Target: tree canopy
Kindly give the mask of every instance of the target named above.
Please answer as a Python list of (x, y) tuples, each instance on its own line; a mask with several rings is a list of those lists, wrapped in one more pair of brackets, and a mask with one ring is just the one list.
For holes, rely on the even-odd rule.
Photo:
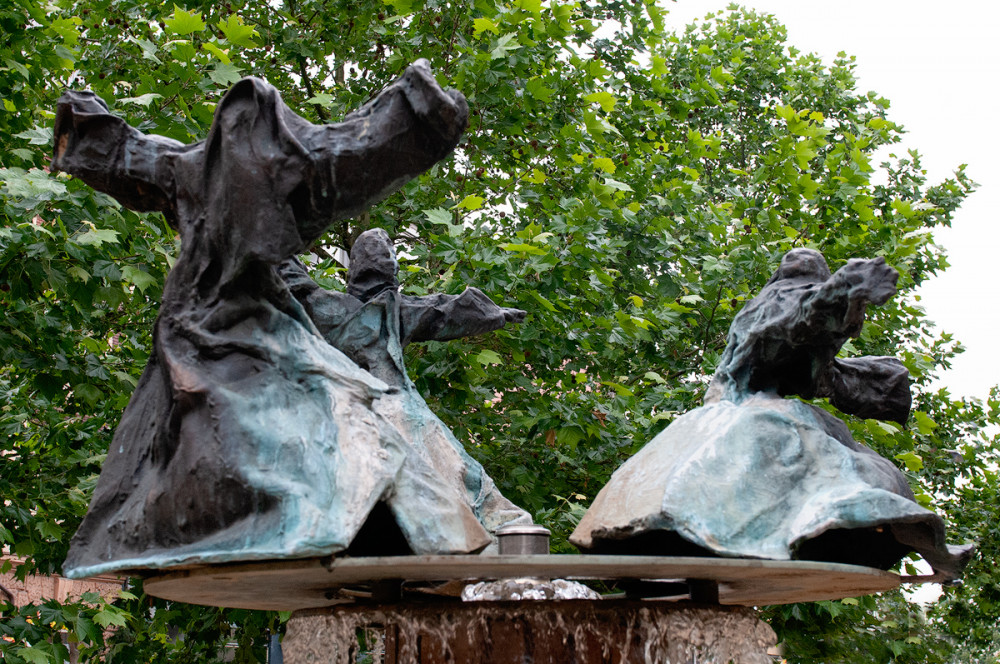
[[(0, 0), (0, 220), (0, 388), (4, 396), (0, 419), (0, 541), (22, 560), (18, 574), (58, 572), (70, 538), (82, 517), (114, 429), (148, 356), (160, 291), (179, 242), (160, 215), (134, 213), (73, 179), (47, 172), (55, 101), (64, 88), (90, 88), (139, 130), (189, 142), (204, 139), (220, 96), (243, 75), (262, 76), (282, 91), (287, 104), (314, 122), (334, 121), (368, 100), (416, 58), (428, 58), (441, 83), (461, 90), (471, 103), (471, 125), (455, 154), (360, 218), (337, 225), (304, 259), (323, 286), (342, 289), (344, 267), (335, 258), (364, 228), (382, 226), (398, 241), (405, 293), (455, 292), (474, 284), (497, 301), (530, 311), (525, 324), (484, 337), (410, 347), (406, 362), (421, 392), (511, 498), (553, 529), (557, 550), (569, 552), (565, 537), (613, 470), (675, 417), (699, 404), (736, 311), (761, 288), (786, 250), (804, 246), (821, 250), (834, 270), (850, 257), (882, 256), (900, 272), (899, 295), (872, 314), (860, 337), (844, 353), (899, 355), (911, 372), (916, 401), (908, 429), (862, 419), (848, 422), (856, 438), (904, 467), (920, 502), (947, 515), (952, 541), (977, 541), (980, 551), (964, 580), (927, 607), (912, 603), (904, 593), (770, 609), (765, 614), (786, 644), (789, 661), (970, 662), (999, 647), (1000, 577), (990, 564), (1000, 549), (996, 424), (1000, 418), (1000, 393), (961, 401), (929, 384), (962, 347), (927, 320), (913, 289), (948, 266), (933, 236), (975, 187), (960, 167), (946, 182), (928, 183), (915, 151), (875, 164), (876, 150), (899, 143), (903, 134), (880, 95), (858, 91), (849, 56), (827, 63), (786, 43), (785, 30), (774, 18), (735, 7), (687, 29), (669, 26), (669, 6), (649, 0), (288, 0), (270, 3), (189, 1), (169, 5), (141, 0)], [(63, 661), (63, 645), (51, 634), (64, 626), (85, 652), (115, 661), (212, 662), (225, 642), (237, 642), (236, 661), (263, 661), (265, 640), (285, 616), (200, 608), (148, 598), (138, 580), (114, 603), (96, 599), (3, 610), (0, 652), (9, 663)]]

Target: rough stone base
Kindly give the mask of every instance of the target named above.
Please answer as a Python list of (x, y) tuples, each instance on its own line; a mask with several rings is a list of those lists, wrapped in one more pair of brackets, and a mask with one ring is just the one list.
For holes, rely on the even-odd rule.
[(354, 664), (359, 661), (386, 664), (704, 664), (771, 664), (766, 648), (776, 643), (775, 633), (751, 609), (739, 607), (701, 606), (692, 604), (621, 600), (581, 601), (548, 602), (407, 603), (389, 606), (347, 606), (296, 612), (290, 619), (283, 646), (285, 664)]

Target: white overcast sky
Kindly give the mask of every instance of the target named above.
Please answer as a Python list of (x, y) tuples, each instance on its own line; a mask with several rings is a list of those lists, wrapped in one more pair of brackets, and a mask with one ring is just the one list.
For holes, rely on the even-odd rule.
[[(874, 90), (891, 101), (889, 117), (908, 131), (896, 154), (916, 147), (932, 184), (947, 178), (960, 163), (968, 164), (967, 172), (980, 186), (955, 216), (952, 228), (936, 231), (935, 238), (947, 249), (952, 267), (921, 289), (922, 303), (940, 329), (954, 334), (967, 348), (940, 381), (955, 395), (985, 398), (990, 387), (1000, 382), (1000, 313), (996, 287), (1000, 279), (1000, 227), (997, 212), (1000, 207), (1000, 129), (997, 125), (1000, 78), (1000, 3), (993, 0), (833, 0), (746, 0), (740, 5), (774, 15), (788, 28), (788, 44), (819, 55), (829, 64), (840, 50), (856, 57), (860, 90)], [(663, 3), (670, 12), (668, 23), (677, 29), (711, 12), (727, 8), (728, 0), (680, 0)]]

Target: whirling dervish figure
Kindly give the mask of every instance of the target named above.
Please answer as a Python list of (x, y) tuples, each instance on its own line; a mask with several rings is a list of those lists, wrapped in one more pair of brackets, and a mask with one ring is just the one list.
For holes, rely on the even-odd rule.
[(570, 539), (586, 551), (816, 560), (890, 568), (911, 550), (921, 554), (942, 580), (957, 578), (972, 552), (971, 546), (947, 547), (942, 519), (917, 503), (903, 474), (889, 461), (853, 440), (845, 423), (820, 408), (785, 396), (824, 397), (845, 413), (905, 423), (910, 409), (908, 372), (898, 360), (889, 357), (835, 358), (843, 343), (860, 333), (867, 304), (883, 305), (895, 291), (898, 274), (881, 259), (851, 260), (832, 276), (821, 253), (805, 248), (788, 252), (768, 284), (733, 320), (726, 348), (702, 406), (678, 418), (612, 475)]
[[(104, 103), (90, 92), (65, 92), (56, 115), (53, 169), (67, 171), (136, 211), (159, 210), (180, 233), (183, 246), (164, 288), (151, 357), (115, 434), (87, 515), (73, 539), (63, 571), (72, 578), (123, 570), (150, 570), (209, 563), (328, 555), (347, 549), (374, 509), (395, 491), (413, 445), (372, 405), (394, 390), (328, 343), (278, 272), (279, 264), (307, 248), (334, 221), (355, 216), (451, 153), (467, 124), (468, 108), (461, 94), (439, 88), (425, 61), (420, 61), (363, 108), (335, 124), (316, 127), (289, 110), (272, 86), (254, 77), (239, 81), (220, 101), (207, 139), (190, 145), (141, 133), (110, 113)], [(416, 553), (472, 552), (483, 546), (483, 527), (467, 518), (439, 537), (433, 522), (408, 545)], [(464, 526), (472, 532), (464, 538), (454, 534)]]
[[(373, 404), (374, 411), (395, 425), (406, 443), (406, 461), (391, 494), (385, 501), (394, 521), (411, 547), (415, 541), (424, 549), (456, 552), (478, 550), (490, 544), (496, 529), (503, 525), (531, 523), (531, 516), (505, 498), (482, 467), (466, 451), (447, 426), (430, 409), (407, 374), (402, 350), (411, 342), (442, 341), (483, 334), (523, 320), (526, 311), (498, 306), (478, 289), (469, 287), (460, 295), (436, 294), (419, 297), (399, 293), (398, 264), (391, 240), (383, 229), (370, 229), (359, 236), (351, 249), (346, 293), (324, 290), (309, 277), (300, 261), (290, 258), (279, 270), (295, 297), (300, 301), (325, 339), (369, 372), (395, 389), (380, 396)], [(385, 537), (386, 523), (382, 523), (380, 537)]]

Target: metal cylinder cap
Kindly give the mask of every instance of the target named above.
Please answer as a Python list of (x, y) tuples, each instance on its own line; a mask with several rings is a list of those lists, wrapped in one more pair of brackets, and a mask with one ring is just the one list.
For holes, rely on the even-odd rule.
[(500, 555), (512, 555), (535, 554), (545, 555), (549, 553), (549, 543), (550, 531), (543, 526), (535, 524), (511, 524), (499, 528), (496, 532), (498, 538), (499, 550)]

